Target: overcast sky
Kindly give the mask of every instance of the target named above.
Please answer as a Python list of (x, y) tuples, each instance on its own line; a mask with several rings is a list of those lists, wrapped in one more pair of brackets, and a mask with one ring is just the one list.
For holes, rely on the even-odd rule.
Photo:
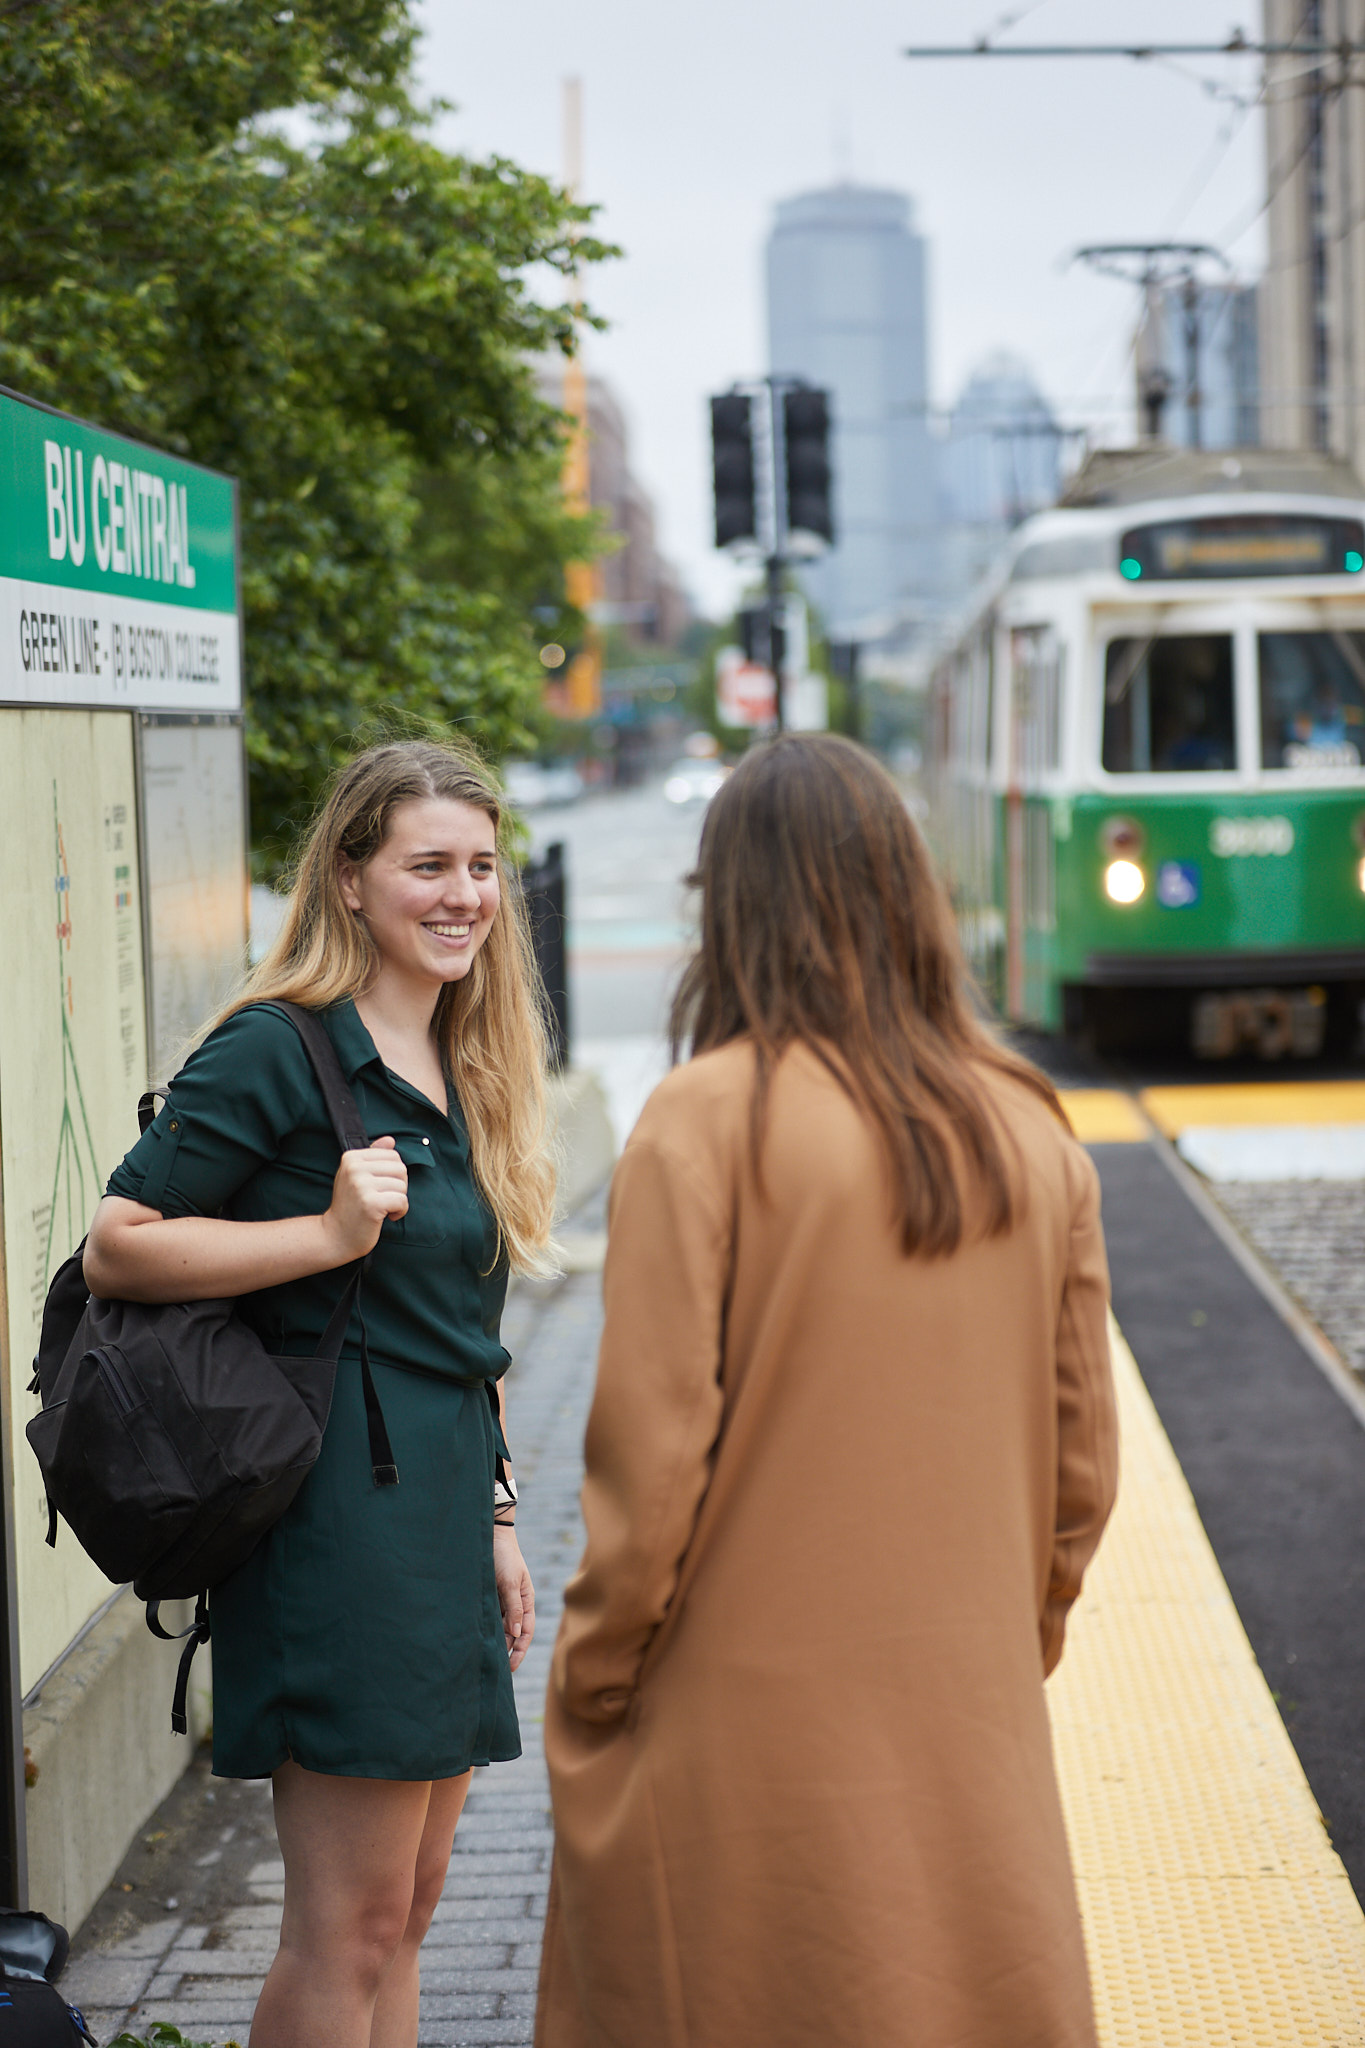
[(1188, 62), (985, 60), (912, 64), (898, 54), (906, 43), (965, 41), (1009, 18), (1003, 41), (1222, 41), (1235, 23), (1256, 36), (1260, 9), (1232, 0), (860, 0), (688, 0), (686, 7), (635, 0), (417, 1), (426, 32), (420, 60), (424, 91), (457, 102), (440, 133), (450, 147), (509, 156), (540, 172), (563, 175), (562, 79), (583, 79), (586, 198), (601, 204), (600, 228), (626, 255), (591, 278), (588, 295), (612, 326), (588, 342), (588, 363), (618, 390), (631, 425), (634, 468), (656, 500), (662, 542), (700, 603), (717, 612), (737, 588), (736, 571), (711, 549), (706, 395), (765, 367), (762, 250), (776, 200), (847, 177), (908, 192), (929, 245), (931, 397), (946, 406), (981, 359), (1004, 347), (1026, 359), (1063, 419), (1124, 439), (1129, 422), (1133, 294), (1066, 262), (1082, 242), (1169, 238), (1212, 241), (1252, 276), (1262, 259), (1263, 136), (1260, 110), (1230, 101), (1255, 97), (1256, 67), (1249, 59)]

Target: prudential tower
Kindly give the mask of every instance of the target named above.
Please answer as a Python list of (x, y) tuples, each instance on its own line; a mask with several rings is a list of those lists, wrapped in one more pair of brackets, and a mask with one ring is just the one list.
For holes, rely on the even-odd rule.
[(924, 239), (915, 231), (911, 200), (900, 192), (843, 184), (780, 201), (766, 251), (770, 364), (773, 372), (798, 374), (832, 392), (834, 493), (837, 546), (802, 575), (832, 637), (877, 637), (893, 617), (905, 621), (933, 608), (936, 576), (936, 473), (927, 417), (926, 260)]

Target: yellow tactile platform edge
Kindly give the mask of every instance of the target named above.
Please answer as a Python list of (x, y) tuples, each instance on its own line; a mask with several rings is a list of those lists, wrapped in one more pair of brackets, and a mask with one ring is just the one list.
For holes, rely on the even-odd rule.
[(1083, 1144), (1108, 1143), (1139, 1143), (1150, 1137), (1150, 1126), (1132, 1096), (1120, 1090), (1096, 1089), (1059, 1090), (1059, 1098), (1078, 1140)]
[(1123, 1451), (1120, 1499), (1071, 1624), (1063, 1663), (1048, 1687), (1057, 1759), (1104, 2048), (1356, 2048), (1365, 2042), (1365, 1922), (1253, 1655), (1178, 1464), (1127, 1346), (1113, 1330)]
[(1173, 1138), (1189, 1127), (1216, 1125), (1296, 1125), (1365, 1122), (1365, 1081), (1282, 1082), (1149, 1087), (1140, 1093), (1141, 1105), (1164, 1134)]

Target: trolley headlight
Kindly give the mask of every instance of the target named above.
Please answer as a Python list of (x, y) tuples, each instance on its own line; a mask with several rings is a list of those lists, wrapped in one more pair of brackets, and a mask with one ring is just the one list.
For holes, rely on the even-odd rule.
[(1137, 902), (1145, 892), (1146, 878), (1140, 866), (1128, 859), (1117, 859), (1110, 862), (1104, 870), (1103, 883), (1106, 895), (1116, 904), (1129, 905)]

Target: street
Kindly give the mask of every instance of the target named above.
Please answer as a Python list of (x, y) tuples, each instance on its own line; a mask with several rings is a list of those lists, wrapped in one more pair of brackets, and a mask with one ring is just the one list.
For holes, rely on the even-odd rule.
[(534, 850), (560, 840), (566, 849), (570, 960), (572, 1063), (597, 1074), (604, 1085), (619, 1149), (652, 1086), (665, 1072), (668, 1009), (693, 924), (694, 910), (684, 879), (695, 864), (704, 809), (700, 802), (674, 804), (664, 796), (661, 777), (642, 788), (590, 796), (571, 808), (535, 812), (532, 821)]

